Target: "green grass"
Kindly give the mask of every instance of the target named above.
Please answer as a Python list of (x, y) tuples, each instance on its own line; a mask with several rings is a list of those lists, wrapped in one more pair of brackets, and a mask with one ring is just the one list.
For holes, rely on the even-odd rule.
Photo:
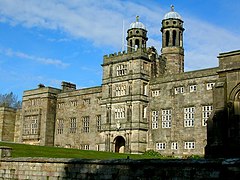
[(128, 155), (130, 159), (142, 159), (153, 158), (153, 157), (146, 155), (126, 154), (116, 153), (97, 151), (85, 150), (73, 149), (56, 147), (42, 146), (29, 145), (25, 144), (21, 144), (6, 142), (0, 142), (0, 146), (7, 146), (12, 148), (12, 157), (38, 157), (59, 158), (70, 158), (91, 159), (126, 159)]

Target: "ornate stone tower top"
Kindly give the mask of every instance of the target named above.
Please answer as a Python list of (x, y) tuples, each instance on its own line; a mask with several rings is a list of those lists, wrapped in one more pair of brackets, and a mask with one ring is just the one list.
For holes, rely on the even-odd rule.
[(161, 51), (163, 56), (165, 56), (167, 60), (166, 65), (166, 73), (169, 74), (175, 74), (180, 73), (184, 71), (184, 59), (183, 38), (183, 31), (184, 31), (182, 18), (178, 13), (174, 11), (174, 7), (172, 4), (171, 9), (171, 11), (165, 14), (165, 15), (162, 21), (162, 26), (161, 30), (162, 34), (162, 47)]
[(148, 39), (147, 36), (147, 31), (145, 25), (141, 22), (139, 20), (139, 16), (136, 16), (136, 21), (130, 24), (130, 27), (127, 32), (128, 33), (127, 40), (128, 52), (133, 52), (139, 49), (147, 50), (146, 49), (146, 43)]

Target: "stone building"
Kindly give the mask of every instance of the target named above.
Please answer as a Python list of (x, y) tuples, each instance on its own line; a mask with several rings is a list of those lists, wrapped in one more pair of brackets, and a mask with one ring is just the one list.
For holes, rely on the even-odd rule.
[[(24, 143), (103, 151), (134, 153), (142, 153), (150, 149), (158, 151), (163, 155), (188, 156), (193, 154), (204, 155), (207, 142), (209, 142), (207, 151), (210, 152), (219, 145), (215, 140), (222, 134), (213, 129), (217, 126), (218, 122), (229, 121), (228, 113), (225, 113), (226, 120), (214, 120), (215, 115), (221, 110), (226, 110), (227, 104), (235, 114), (231, 116), (232, 121), (226, 127), (226, 134), (231, 131), (232, 142), (237, 142), (239, 147), (240, 127), (239, 121), (240, 63), (240, 51), (220, 54), (219, 58), (220, 66), (213, 68), (188, 72), (184, 72), (183, 21), (181, 17), (173, 8), (163, 17), (161, 30), (162, 34), (162, 46), (160, 55), (154, 47), (147, 47), (147, 28), (139, 20), (139, 16), (130, 26), (127, 32), (127, 51), (104, 56), (102, 65), (103, 71), (102, 86), (83, 89), (76, 89), (76, 85), (68, 82), (62, 82), (62, 89), (41, 85), (36, 89), (24, 91), (21, 115), (16, 118), (15, 141)], [(211, 122), (208, 130), (210, 135), (207, 141), (207, 120)]]

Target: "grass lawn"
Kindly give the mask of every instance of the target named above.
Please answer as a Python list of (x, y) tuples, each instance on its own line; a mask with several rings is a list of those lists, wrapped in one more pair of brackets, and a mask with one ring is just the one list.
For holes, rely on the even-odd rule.
[(153, 157), (145, 155), (124, 154), (119, 153), (115, 153), (98, 151), (85, 150), (73, 149), (56, 147), (42, 146), (29, 145), (25, 144), (21, 144), (6, 142), (1, 142), (0, 140), (0, 146), (7, 146), (12, 148), (12, 157), (39, 157), (60, 158), (70, 158), (91, 159), (126, 159), (128, 155), (130, 159), (142, 159), (153, 158)]

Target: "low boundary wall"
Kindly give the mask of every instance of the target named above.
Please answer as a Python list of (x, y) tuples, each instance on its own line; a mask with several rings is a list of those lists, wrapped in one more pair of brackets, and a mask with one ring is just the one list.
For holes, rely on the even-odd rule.
[(240, 179), (240, 159), (209, 159), (211, 160), (201, 159), (197, 160), (191, 159), (176, 159), (170, 160), (148, 159), (135, 160), (129, 159), (107, 160), (98, 160), (76, 159), (46, 158), (2, 158), (0, 161), (0, 179), (28, 179), (35, 180), (44, 179), (48, 180), (67, 179), (118, 179), (122, 180), (129, 179), (178, 179), (182, 180), (189, 179)]

